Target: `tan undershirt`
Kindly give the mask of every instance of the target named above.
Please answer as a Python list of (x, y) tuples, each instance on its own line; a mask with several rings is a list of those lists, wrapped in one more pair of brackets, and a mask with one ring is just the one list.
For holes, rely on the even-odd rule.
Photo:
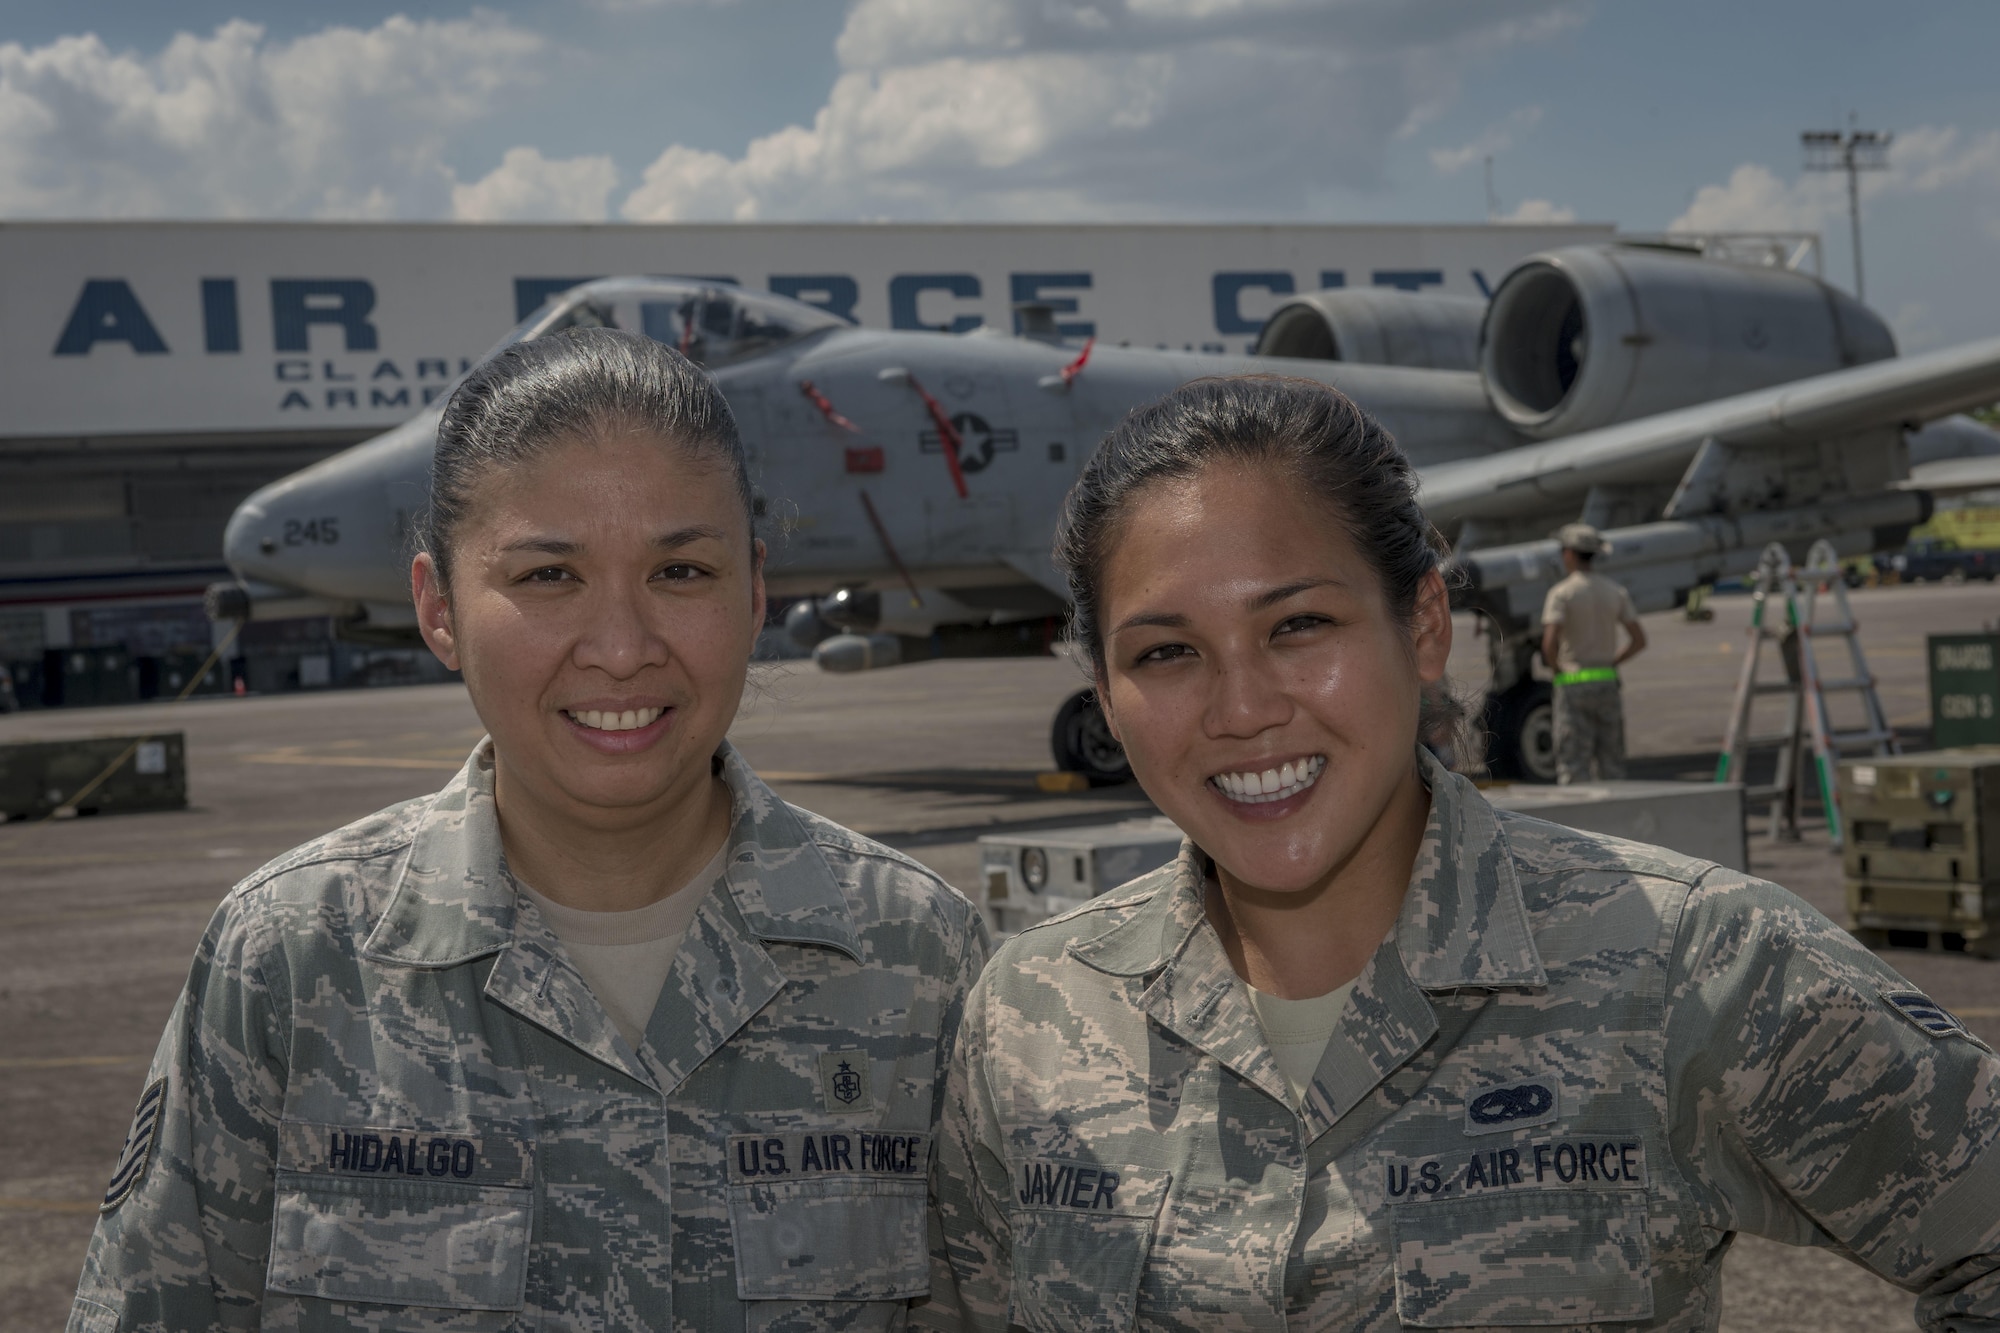
[(565, 952), (626, 1043), (637, 1050), (681, 943), (709, 889), (723, 872), (728, 846), (726, 839), (708, 863), (682, 887), (646, 907), (627, 911), (589, 911), (558, 904), (516, 878), (518, 889), (534, 903), (552, 932), (561, 940)]
[(1294, 1105), (1302, 1105), (1308, 1088), (1343, 1015), (1354, 983), (1350, 982), (1324, 995), (1300, 1000), (1285, 999), (1245, 986), (1268, 1044), (1289, 1087)]

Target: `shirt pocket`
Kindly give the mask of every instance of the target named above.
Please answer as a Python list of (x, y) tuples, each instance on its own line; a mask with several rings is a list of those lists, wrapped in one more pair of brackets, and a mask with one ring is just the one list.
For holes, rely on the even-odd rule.
[(1394, 1209), (1396, 1300), (1400, 1322), (1414, 1328), (1519, 1328), (1572, 1327), (1649, 1319), (1653, 1312), (1646, 1197), (1638, 1191), (1534, 1190), (1520, 1193), (1411, 1204)]
[[(771, 1181), (730, 1185), (728, 1204), (739, 1297), (748, 1302), (776, 1301), (902, 1302), (929, 1294), (929, 1271), (926, 1224), (928, 1197), (924, 1175), (904, 1179), (856, 1176)], [(779, 1307), (756, 1312), (752, 1327), (784, 1327)], [(881, 1326), (863, 1321), (858, 1327)], [(867, 1317), (851, 1310), (847, 1316)]]
[(1071, 1333), (1076, 1330), (1125, 1330), (1136, 1320), (1137, 1295), (1171, 1177), (1167, 1171), (1138, 1168), (1111, 1169), (1077, 1162), (1037, 1159), (1020, 1164), (1014, 1175), (1019, 1184), (1018, 1205), (1011, 1213), (1012, 1269), (1009, 1322), (1036, 1333)]
[(531, 1189), (422, 1181), (371, 1180), (279, 1174), (267, 1288), (274, 1293), (325, 1300), (473, 1311), (519, 1311), (523, 1305), (533, 1209)]

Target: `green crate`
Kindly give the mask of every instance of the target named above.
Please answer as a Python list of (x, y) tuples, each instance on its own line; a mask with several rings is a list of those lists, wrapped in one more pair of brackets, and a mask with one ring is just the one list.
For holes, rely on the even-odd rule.
[(1843, 868), (1848, 879), (1950, 882), (2000, 881), (2000, 747), (1972, 747), (1964, 749), (1844, 760), (1838, 766), (1838, 793), (1847, 837), (1843, 852)]
[(2000, 634), (1929, 635), (1927, 655), (1932, 708), (1933, 744), (1940, 749), (1977, 745), (2000, 744)]
[(179, 809), (187, 805), (186, 748), (183, 732), (0, 744), (0, 815), (10, 820), (45, 817), (65, 807), (86, 815)]

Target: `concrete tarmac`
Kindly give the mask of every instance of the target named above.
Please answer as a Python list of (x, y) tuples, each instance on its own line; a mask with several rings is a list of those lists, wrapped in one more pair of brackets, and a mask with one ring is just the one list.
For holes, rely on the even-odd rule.
[[(0, 741), (177, 729), (188, 734), (191, 806), (183, 812), (0, 825), (0, 926), (8, 945), (0, 983), (0, 1252), (0, 1333), (61, 1328), (108, 1169), (116, 1155), (148, 1062), (204, 924), (232, 883), (290, 847), (390, 803), (437, 789), (483, 733), (461, 688), (446, 685), (0, 716)], [(1136, 787), (1051, 796), (1037, 791), (1053, 711), (1082, 679), (1065, 659), (929, 663), (840, 678), (796, 662), (760, 668), (731, 737), (784, 797), (906, 850), (961, 887), (975, 889), (979, 833), (1110, 821), (1152, 811)], [(1719, 598), (1707, 624), (1665, 614), (1646, 618), (1653, 647), (1626, 669), (1628, 726), (1636, 776), (1709, 776), (1742, 655), (1748, 598)], [(1837, 1257), (1745, 1237), (1728, 1260), (1723, 1329), (1870, 1333), (1912, 1327), (1911, 1298)], [(1892, 720), (1920, 745), (1929, 722), (1922, 635), (1975, 630), (2000, 620), (2000, 592), (1977, 586), (1880, 589), (1855, 595), (1855, 611)], [(1899, 951), (1889, 961), (1990, 1041), (2000, 1042), (2000, 962)], [(1839, 865), (1815, 829), (1803, 843), (1770, 845), (1752, 819), (1754, 866), (1836, 917), (1841, 913)], [(1484, 677), (1482, 650), (1462, 620), (1453, 675), (1471, 687)]]

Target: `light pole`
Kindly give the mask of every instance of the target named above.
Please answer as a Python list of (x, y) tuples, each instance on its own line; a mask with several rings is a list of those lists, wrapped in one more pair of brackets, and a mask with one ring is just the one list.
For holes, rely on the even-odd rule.
[(1851, 126), (1847, 131), (1806, 131), (1800, 135), (1807, 171), (1843, 171), (1847, 174), (1855, 279), (1856, 300), (1865, 300), (1858, 179), (1859, 172), (1888, 169), (1887, 156), (1893, 133), (1858, 130)]

